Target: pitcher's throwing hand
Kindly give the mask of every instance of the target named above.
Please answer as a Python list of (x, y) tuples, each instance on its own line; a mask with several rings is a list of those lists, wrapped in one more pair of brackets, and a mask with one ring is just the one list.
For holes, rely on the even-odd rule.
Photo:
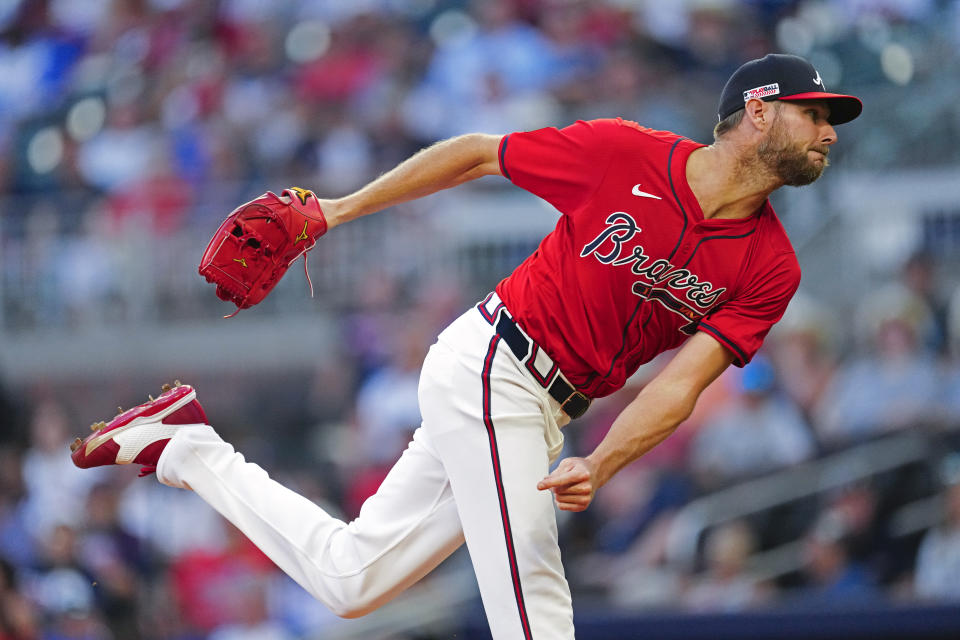
[(586, 458), (576, 457), (562, 459), (555, 470), (538, 483), (537, 488), (541, 490), (552, 490), (558, 509), (577, 512), (585, 510), (591, 502), (597, 488), (593, 482), (594, 467)]

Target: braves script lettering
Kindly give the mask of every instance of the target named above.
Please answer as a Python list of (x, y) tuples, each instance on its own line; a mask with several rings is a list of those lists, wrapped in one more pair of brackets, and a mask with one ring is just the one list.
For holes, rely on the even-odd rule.
[(601, 263), (616, 267), (629, 266), (631, 272), (643, 278), (647, 282), (637, 281), (632, 289), (635, 294), (648, 299), (656, 299), (672, 311), (679, 313), (689, 320), (699, 319), (703, 314), (688, 308), (670, 295), (667, 289), (682, 291), (687, 300), (704, 312), (715, 304), (726, 288), (715, 288), (712, 283), (702, 280), (688, 269), (677, 267), (664, 258), (652, 259), (639, 242), (630, 247), (624, 246), (643, 231), (633, 218), (625, 212), (613, 212), (606, 220), (607, 227), (581, 250), (580, 256), (585, 258), (591, 255)]

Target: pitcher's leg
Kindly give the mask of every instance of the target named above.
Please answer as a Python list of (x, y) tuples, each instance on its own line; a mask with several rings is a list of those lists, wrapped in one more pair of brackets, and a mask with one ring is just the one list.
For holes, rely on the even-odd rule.
[[(477, 454), (452, 466), (451, 482), (493, 637), (497, 639), (522, 638), (545, 638), (570, 639), (574, 638), (571, 597), (561, 562), (555, 514), (551, 494), (536, 491), (536, 483), (549, 472), (545, 454), (542, 463), (533, 464), (531, 453), (543, 438), (539, 425), (512, 424), (504, 429), (495, 428), (496, 443), (480, 442), (488, 450), (477, 449)], [(459, 444), (446, 442), (437, 446), (459, 450)], [(447, 460), (456, 460), (458, 454), (454, 451)]]
[[(498, 640), (535, 639), (566, 640), (574, 637), (571, 597), (561, 564), (555, 513), (551, 494), (536, 490), (537, 482), (549, 472), (548, 447), (545, 438), (545, 418), (541, 398), (518, 385), (516, 366), (492, 339), (485, 358), (482, 353), (474, 363), (460, 354), (447, 353), (441, 376), (430, 376), (425, 368), (420, 391), (424, 425), (447, 470), (493, 637)], [(428, 358), (439, 358), (445, 348), (436, 345)]]
[(410, 445), (387, 476), (377, 493), (366, 501), (358, 518), (349, 524), (332, 517), (315, 504), (271, 479), (261, 467), (247, 461), (207, 425), (182, 429), (169, 442), (158, 463), (158, 478), (168, 485), (191, 489), (240, 529), (284, 571), (338, 615), (352, 618), (372, 611), (424, 576), (463, 543), (462, 529), (445, 472), (422, 431), (418, 429)]

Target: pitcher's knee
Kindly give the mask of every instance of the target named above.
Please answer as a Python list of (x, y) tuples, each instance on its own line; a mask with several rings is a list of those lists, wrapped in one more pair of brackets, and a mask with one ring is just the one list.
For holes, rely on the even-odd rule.
[(350, 584), (349, 580), (344, 584), (331, 585), (320, 593), (314, 591), (313, 595), (324, 604), (336, 616), (347, 619), (359, 618), (370, 613), (380, 607), (385, 601), (382, 592), (365, 589), (360, 585)]
[(362, 617), (374, 611), (377, 607), (347, 606), (333, 611), (334, 614), (341, 618), (348, 619), (353, 619)]

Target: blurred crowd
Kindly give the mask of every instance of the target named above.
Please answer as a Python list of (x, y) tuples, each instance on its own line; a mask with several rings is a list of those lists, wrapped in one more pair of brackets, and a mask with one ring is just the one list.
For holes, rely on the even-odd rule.
[[(110, 305), (111, 316), (139, 320), (151, 316), (150, 283), (161, 303), (188, 307), (192, 301), (171, 265), (196, 260), (197, 247), (174, 254), (187, 238), (205, 238), (224, 212), (260, 193), (298, 183), (331, 195), (346, 193), (436, 139), (470, 131), (503, 133), (595, 117), (623, 117), (709, 142), (719, 93), (729, 73), (745, 60), (776, 50), (809, 56), (829, 87), (861, 94), (881, 126), (844, 128), (836, 154), (844, 169), (942, 165), (960, 161), (960, 110), (950, 83), (941, 82), (936, 70), (960, 65), (960, 4), (945, 0), (804, 0), (685, 0), (677, 3), (646, 0), (367, 0), (352, 2), (321, 0), (89, 0), (11, 0), (0, 7), (0, 323), (30, 327), (101, 321), (98, 310)], [(904, 107), (923, 94), (922, 115)]]
[[(957, 60), (959, 36), (957, 3), (944, 0), (823, 1), (753, 0), (685, 0), (677, 3), (636, 0), (365, 0), (345, 3), (326, 0), (88, 0), (9, 0), (0, 7), (0, 191), (25, 196), (5, 214), (14, 230), (34, 211), (53, 210), (67, 229), (76, 230), (104, 215), (114, 227), (134, 218), (161, 233), (169, 233), (198, 211), (212, 185), (304, 182), (332, 194), (345, 192), (438, 138), (471, 131), (499, 133), (593, 117), (620, 116), (703, 140), (710, 139), (717, 95), (729, 73), (745, 60), (779, 49), (810, 56), (827, 84), (853, 91), (905, 85)], [(955, 158), (955, 103), (941, 98), (935, 81), (924, 97), (933, 116), (940, 107), (950, 110), (922, 153), (906, 143), (897, 158), (871, 158), (874, 164)], [(917, 126), (912, 118), (896, 131), (873, 132), (908, 139)]]
[[(174, 245), (233, 201), (296, 182), (333, 194), (346, 192), (438, 138), (470, 131), (505, 132), (592, 117), (621, 116), (709, 141), (716, 96), (729, 73), (746, 59), (780, 49), (812, 56), (828, 86), (882, 95), (958, 61), (960, 15), (956, 1), (914, 0), (792, 2), (781, 0), (598, 1), (552, 0), (272, 0), (13, 0), (0, 3), (0, 258), (4, 327), (41, 325), (94, 312), (94, 304), (139, 304), (134, 283), (145, 280), (139, 259), (147, 242)], [(801, 293), (754, 363), (728, 372), (708, 390), (693, 417), (659, 448), (615, 477), (586, 513), (560, 519), (563, 548), (575, 599), (635, 610), (739, 611), (764, 606), (843, 605), (886, 599), (927, 602), (960, 599), (960, 288), (943, 256), (918, 251), (886, 286), (850, 303), (851, 315)], [(0, 390), (0, 640), (69, 639), (266, 640), (316, 637), (336, 621), (196, 497), (117, 470), (77, 471), (67, 455), (80, 413), (52, 392), (18, 395)], [(448, 279), (414, 283), (378, 274), (351, 291), (336, 330), (338, 348), (280, 397), (256, 397), (259, 419), (272, 420), (278, 435), (268, 442), (228, 417), (217, 428), (287, 485), (349, 519), (377, 486), (419, 422), (416, 393), (419, 364), (437, 331), (470, 303), (471, 284)], [(771, 478), (903, 433), (922, 434), (931, 452), (924, 459), (711, 526), (687, 559), (670, 551), (679, 516), (693, 501), (759, 478)], [(841, 151), (854, 164), (955, 162), (960, 119), (952, 97), (935, 136), (913, 145), (913, 120), (869, 133), (852, 133)], [(619, 411), (664, 362), (644, 366), (623, 391), (600, 401), (566, 430), (566, 456), (590, 452)], [(172, 268), (161, 268), (150, 279), (173, 304), (180, 296)], [(892, 38), (923, 34), (923, 56)], [(937, 90), (924, 93), (928, 116), (940, 116)], [(788, 560), (770, 568), (772, 550)]]

